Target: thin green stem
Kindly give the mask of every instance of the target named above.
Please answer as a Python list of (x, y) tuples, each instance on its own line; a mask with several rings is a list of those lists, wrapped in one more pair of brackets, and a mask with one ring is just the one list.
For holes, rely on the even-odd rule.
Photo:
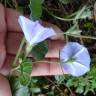
[[(74, 95), (70, 88), (64, 83), (63, 84), (70, 92), (72, 96), (74, 96)], [(63, 75), (64, 77), (65, 75), (63, 69), (61, 62), (60, 64)]]
[[(79, 22), (75, 20), (74, 22), (77, 26), (78, 31), (80, 29), (78, 23)], [(80, 37), (80, 41), (83, 46), (84, 44), (82, 37)], [(80, 33), (80, 35), (81, 35), (81, 34)]]
[(73, 37), (77, 37), (81, 38), (79, 37), (86, 39), (92, 39), (96, 40), (96, 37), (88, 36), (76, 35), (72, 35), (66, 34)]
[(60, 64), (60, 62), (54, 62), (45, 60), (43, 61), (36, 61), (31, 63), (45, 63), (56, 64)]
[(90, 36), (78, 35), (73, 34), (75, 35), (71, 34), (69, 34), (65, 32), (66, 33), (57, 33), (57, 35), (66, 35), (74, 37), (78, 38), (77, 37), (81, 38), (79, 37), (86, 39), (92, 39), (96, 40), (96, 37)]
[(17, 61), (21, 51), (25, 42), (25, 38), (23, 38), (21, 42), (20, 46), (18, 50), (15, 58), (12, 65), (13, 67), (16, 66)]
[(60, 20), (65, 21), (73, 21), (74, 19), (75, 18), (70, 19), (64, 18), (59, 17), (50, 12), (49, 12), (47, 8), (43, 7), (43, 9), (47, 11), (50, 15)]
[(33, 47), (32, 44), (31, 46), (27, 46), (29, 47), (28, 50), (27, 49), (24, 57), (25, 60), (27, 58), (31, 51)]
[(9, 74), (9, 76), (11, 76), (13, 72), (18, 70), (20, 67), (20, 65), (18, 65), (18, 66), (12, 69), (11, 70)]
[(67, 35), (66, 36), (66, 43), (68, 43), (69, 39)]
[(19, 64), (18, 66), (11, 69), (8, 76), (8, 77), (10, 81), (11, 76), (14, 74), (14, 70), (15, 71), (19, 70), (17, 69), (21, 67), (20, 66)]
[(78, 13), (75, 18), (74, 20), (77, 20), (84, 11), (86, 8), (86, 6), (84, 6)]

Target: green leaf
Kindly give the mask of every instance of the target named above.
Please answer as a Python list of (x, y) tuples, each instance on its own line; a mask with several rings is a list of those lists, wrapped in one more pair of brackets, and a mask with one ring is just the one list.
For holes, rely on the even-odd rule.
[(92, 17), (92, 13), (90, 9), (86, 6), (83, 6), (82, 9), (80, 9), (77, 13), (77, 14), (74, 19), (77, 20), (78, 19), (82, 19), (91, 18)]
[(23, 60), (23, 61), (20, 65), (20, 69), (22, 69), (23, 73), (31, 74), (32, 70), (32, 61), (30, 59), (27, 59)]
[(19, 70), (18, 68), (19, 74), (20, 83), (25, 86), (29, 84), (31, 79), (32, 65), (32, 63), (30, 59), (24, 59), (20, 65), (20, 66)]
[(69, 29), (68, 29), (66, 33), (68, 34), (75, 35), (81, 35), (79, 34), (83, 31), (79, 29), (77, 24), (75, 24)]
[(13, 96), (30, 96), (30, 93), (28, 92), (28, 88), (23, 86), (21, 86), (16, 92)]
[(84, 92), (84, 87), (80, 86), (81, 87), (77, 87), (76, 92), (81, 94), (82, 93)]
[(65, 80), (65, 76), (55, 76), (56, 81), (60, 84), (61, 83)]
[(41, 92), (41, 89), (39, 88), (30, 88), (31, 92), (33, 93), (37, 93)]
[(28, 74), (23, 73), (23, 74), (19, 76), (20, 83), (24, 86), (26, 86), (30, 83), (31, 79), (31, 76)]
[(73, 0), (58, 0), (64, 4), (68, 4)]
[(86, 22), (84, 25), (84, 27), (89, 29), (94, 28), (94, 24), (91, 22)]
[(74, 80), (73, 79), (69, 79), (66, 84), (69, 88), (70, 87), (74, 86)]
[(16, 77), (11, 77), (10, 79), (10, 83), (12, 92), (12, 96), (30, 96), (29, 90), (28, 87), (22, 86), (19, 81)]
[(95, 89), (96, 89), (96, 80), (94, 80), (96, 79), (92, 80), (92, 88)]
[(31, 12), (31, 18), (34, 20), (40, 19), (40, 18), (42, 14), (42, 4), (43, 0), (30, 0), (30, 4), (29, 5)]
[(53, 91), (49, 92), (48, 91), (47, 96), (55, 96)]
[(45, 56), (48, 51), (48, 45), (46, 41), (42, 42), (37, 45), (33, 47), (31, 52), (33, 57), (37, 60), (42, 60)]
[(67, 15), (67, 19), (73, 19), (74, 20), (83, 19), (90, 18), (88, 19), (92, 18), (92, 13), (90, 9), (91, 8), (86, 7), (88, 6), (84, 6), (77, 11), (68, 16)]

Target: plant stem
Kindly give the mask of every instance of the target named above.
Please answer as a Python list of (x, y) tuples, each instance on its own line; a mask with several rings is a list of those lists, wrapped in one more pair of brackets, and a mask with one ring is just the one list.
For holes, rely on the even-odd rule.
[[(71, 95), (71, 96), (75, 96), (71, 90), (70, 87), (69, 87), (64, 83), (62, 84), (70, 91)], [(61, 64), (60, 62), (61, 69), (64, 77), (65, 77), (65, 75)]]
[(44, 60), (46, 61), (36, 61), (31, 63), (46, 63), (55, 64), (53, 63), (57, 64), (60, 64), (60, 62), (55, 62)]
[(29, 50), (26, 50), (25, 58), (29, 55), (31, 51), (34, 46), (31, 45), (27, 47), (29, 47)]
[[(78, 21), (74, 20), (74, 22), (77, 26), (78, 31), (80, 29), (78, 23)], [(84, 44), (82, 37), (80, 37), (80, 41), (83, 46)], [(80, 34), (81, 36), (81, 33)]]
[(13, 72), (18, 70), (20, 67), (20, 65), (18, 65), (18, 66), (12, 69), (11, 70), (9, 74), (9, 78), (11, 76)]
[(25, 42), (25, 39), (24, 36), (21, 42), (20, 46), (18, 50), (15, 58), (13, 62), (12, 66), (15, 67), (19, 56), (23, 46)]
[[(57, 86), (56, 85), (52, 80), (47, 77), (44, 77), (49, 81), (56, 87), (59, 92), (65, 96), (63, 93), (63, 91)], [(58, 84), (57, 83), (57, 85), (58, 85)]]
[(69, 39), (67, 35), (66, 36), (66, 43), (68, 43)]
[(69, 34), (65, 32), (66, 33), (57, 33), (57, 35), (66, 35), (74, 37), (78, 38), (77, 37), (81, 38), (79, 37), (86, 39), (92, 39), (96, 40), (96, 37), (90, 36), (78, 35), (73, 34), (75, 35), (71, 34)]
[(75, 18), (76, 21), (84, 11), (86, 8), (86, 6), (84, 6), (78, 13)]
[(44, 10), (49, 13), (49, 14), (57, 19), (61, 20), (62, 21), (73, 21), (74, 19), (75, 18), (70, 19), (64, 18), (59, 17), (50, 12), (49, 12), (47, 8), (43, 7)]

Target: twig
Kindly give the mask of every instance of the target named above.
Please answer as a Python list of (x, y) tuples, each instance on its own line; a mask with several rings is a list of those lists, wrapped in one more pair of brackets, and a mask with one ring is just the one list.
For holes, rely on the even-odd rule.
[(12, 65), (13, 67), (16, 66), (17, 61), (21, 51), (23, 46), (25, 42), (25, 38), (23, 38), (21, 42), (20, 46), (18, 50), (15, 58)]
[(45, 63), (56, 64), (61, 64), (59, 62), (55, 62), (44, 60), (46, 61), (36, 61), (31, 63)]
[(57, 89), (57, 90), (61, 92), (62, 95), (63, 93), (63, 96), (65, 96), (60, 88), (57, 86), (56, 85), (52, 80), (46, 77), (45, 78), (53, 84)]

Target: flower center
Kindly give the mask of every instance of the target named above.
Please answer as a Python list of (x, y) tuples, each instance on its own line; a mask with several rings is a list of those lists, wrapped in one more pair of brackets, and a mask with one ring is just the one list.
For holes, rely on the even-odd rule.
[(62, 64), (67, 63), (71, 64), (77, 59), (72, 58), (71, 58), (66, 61), (61, 62), (64, 63)]

